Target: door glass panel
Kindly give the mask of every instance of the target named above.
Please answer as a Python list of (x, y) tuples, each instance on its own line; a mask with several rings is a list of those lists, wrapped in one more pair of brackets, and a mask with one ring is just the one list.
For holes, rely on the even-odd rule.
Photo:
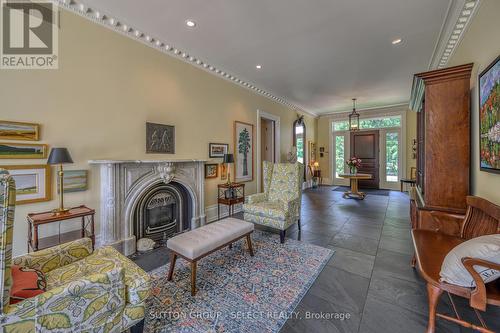
[(344, 173), (345, 163), (345, 137), (343, 136), (335, 136), (335, 153), (336, 169), (335, 178), (339, 178), (338, 175)]
[(386, 133), (386, 182), (398, 182), (399, 146), (399, 140), (397, 132)]
[(368, 119), (361, 119), (360, 122), (360, 128), (363, 129), (390, 128), (388, 127), (400, 127), (401, 125), (401, 117), (399, 116), (393, 116), (391, 117), (378, 118)]
[(297, 161), (303, 164), (304, 164), (304, 129), (302, 125), (298, 126), (296, 126), (296, 139), (297, 157)]
[(334, 131), (339, 131), (348, 130), (349, 128), (349, 126), (348, 121), (337, 121), (339, 122), (334, 122), (333, 126)]

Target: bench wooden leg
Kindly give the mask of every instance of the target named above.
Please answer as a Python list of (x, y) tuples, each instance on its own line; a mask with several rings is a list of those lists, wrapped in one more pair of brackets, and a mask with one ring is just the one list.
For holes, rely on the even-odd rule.
[(429, 309), (429, 315), (428, 322), (427, 333), (433, 333), (435, 332), (436, 322), (436, 311), (439, 299), (443, 291), (439, 288), (432, 285), (432, 284), (428, 283), (427, 286), (428, 297)]
[(232, 249), (232, 244), (233, 243), (229, 244), (228, 248), (231, 249)]
[(171, 281), (172, 279), (173, 274), (176, 261), (177, 256), (176, 253), (172, 252), (170, 254), (170, 263), (169, 272), (167, 278), (168, 281)]
[(196, 295), (196, 275), (197, 263), (198, 262), (195, 261), (191, 262), (191, 295), (194, 296)]
[(301, 221), (299, 217), (297, 224), (298, 222), (298, 230), (301, 231)]
[(252, 243), (251, 238), (249, 233), (246, 237), (247, 245), (251, 256), (253, 257), (254, 255), (253, 246), (252, 248)]

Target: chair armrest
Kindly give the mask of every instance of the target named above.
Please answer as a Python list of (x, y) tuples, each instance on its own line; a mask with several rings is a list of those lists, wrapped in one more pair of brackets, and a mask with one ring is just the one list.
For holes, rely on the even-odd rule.
[(473, 278), (476, 285), (475, 289), (471, 293), (470, 302), (470, 306), (474, 308), (482, 311), (486, 310), (487, 299), (486, 288), (485, 284), (483, 280), (479, 274), (474, 268), (474, 266), (479, 266), (489, 268), (495, 270), (500, 270), (500, 264), (498, 264), (484, 260), (475, 258), (466, 257), (461, 259), (462, 263), (467, 270)]
[(266, 201), (266, 194), (264, 193), (259, 193), (251, 195), (245, 197), (245, 204), (253, 204)]
[(464, 215), (448, 213), (444, 212), (436, 211), (431, 211), (430, 215), (431, 215), (434, 222), (437, 227), (435, 231), (444, 233), (453, 236), (460, 236), (460, 232), (463, 221), (465, 217)]
[(299, 216), (300, 214), (300, 206), (301, 200), (300, 198), (296, 198), (288, 201), (282, 201), (283, 207), (285, 211), (289, 213), (291, 217)]
[(12, 331), (25, 332), (70, 331), (93, 331), (105, 326), (108, 331), (117, 330), (116, 326), (121, 325), (122, 314), (126, 304), (125, 293), (126, 292), (124, 272), (122, 268), (103, 273), (96, 273), (48, 291), (44, 293), (7, 307), (5, 312), (0, 317), (0, 327), (2, 332), (9, 331), (9, 327)]
[(49, 272), (52, 270), (80, 260), (89, 255), (93, 252), (92, 247), (92, 240), (89, 238), (83, 238), (74, 241), (49, 248), (35, 252), (26, 254), (15, 258), (13, 258), (13, 264), (39, 270), (45, 273)]

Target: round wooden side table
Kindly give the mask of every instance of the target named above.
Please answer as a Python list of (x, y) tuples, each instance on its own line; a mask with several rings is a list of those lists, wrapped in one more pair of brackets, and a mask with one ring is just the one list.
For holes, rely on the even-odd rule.
[(367, 196), (364, 192), (360, 192), (359, 189), (358, 184), (358, 180), (363, 179), (372, 179), (372, 174), (367, 174), (357, 173), (355, 174), (339, 174), (339, 177), (347, 179), (351, 180), (350, 181), (350, 191), (346, 191), (343, 195), (344, 198), (356, 198), (362, 200)]

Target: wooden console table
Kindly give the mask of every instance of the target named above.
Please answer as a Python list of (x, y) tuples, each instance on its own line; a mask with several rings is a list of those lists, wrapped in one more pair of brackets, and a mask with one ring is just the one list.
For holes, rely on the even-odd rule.
[[(36, 251), (80, 238), (88, 237), (92, 239), (92, 245), (95, 246), (94, 221), (95, 210), (82, 205), (77, 207), (71, 208), (68, 212), (62, 213), (55, 213), (51, 211), (36, 213), (31, 213), (27, 215), (28, 231), (28, 252), (32, 251)], [(39, 239), (39, 234), (38, 230), (40, 225), (69, 220), (81, 217), (81, 226), (80, 230), (72, 231), (41, 239)], [(90, 230), (86, 229), (90, 226)]]
[(224, 184), (218, 184), (218, 221), (220, 218), (220, 205), (223, 204), (229, 206), (229, 216), (232, 216), (234, 213), (234, 205), (244, 203), (245, 199), (245, 184), (241, 183), (232, 183), (228, 184), (226, 183)]
[(365, 193), (359, 191), (358, 182), (359, 179), (372, 179), (372, 175), (368, 174), (356, 173), (358, 174), (339, 174), (339, 177), (343, 178), (350, 179), (350, 191), (346, 191), (343, 196), (345, 198), (356, 198), (362, 200), (366, 197)]

